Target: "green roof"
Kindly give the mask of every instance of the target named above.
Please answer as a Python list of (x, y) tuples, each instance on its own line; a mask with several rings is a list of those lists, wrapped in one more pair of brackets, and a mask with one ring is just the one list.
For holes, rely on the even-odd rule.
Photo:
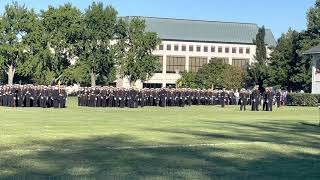
[[(215, 21), (193, 20), (181, 19), (161, 18), (151, 17), (139, 17), (145, 19), (147, 27), (147, 31), (156, 32), (162, 40), (168, 40), (192, 41), (201, 42), (211, 42), (232, 43), (249, 44), (253, 44), (253, 39), (254, 41), (259, 28), (258, 24), (248, 23), (225, 22)], [(266, 34), (265, 41), (268, 46), (276, 46), (276, 41), (270, 29), (266, 29)], [(127, 19), (133, 18), (135, 16), (128, 16)]]

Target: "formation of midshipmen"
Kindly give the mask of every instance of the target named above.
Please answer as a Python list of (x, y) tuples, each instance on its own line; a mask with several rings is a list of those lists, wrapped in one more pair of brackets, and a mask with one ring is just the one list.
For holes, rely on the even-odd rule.
[(67, 94), (64, 87), (60, 88), (57, 86), (45, 86), (23, 85), (14, 85), (12, 86), (6, 85), (0, 87), (0, 106), (15, 107), (37, 107), (48, 108), (52, 107), (57, 108), (65, 108), (67, 96)]
[(263, 110), (267, 111), (271, 111), (275, 101), (278, 107), (280, 106), (281, 95), (278, 91), (276, 95), (271, 88), (267, 88), (264, 93), (260, 93), (258, 89), (256, 88), (251, 91), (243, 89), (240, 92), (231, 90), (232, 91), (220, 90), (204, 90), (163, 88), (159, 89), (147, 89), (147, 88), (139, 90), (122, 88), (106, 87), (100, 87), (90, 88), (86, 87), (80, 89), (78, 93), (78, 106), (99, 107), (118, 107), (122, 108), (126, 107), (133, 108), (148, 106), (171, 107), (173, 106), (182, 107), (194, 105), (219, 105), (223, 107), (226, 105), (240, 105), (240, 111), (246, 110), (246, 106), (250, 105), (252, 111), (259, 111), (259, 106), (263, 104)]
[[(132, 88), (97, 87), (93, 88), (81, 88), (78, 92), (78, 106), (99, 107), (118, 107), (122, 108), (126, 107), (133, 108), (148, 106), (170, 107), (174, 106), (178, 107), (182, 107), (194, 105), (219, 105), (223, 107), (227, 105), (240, 105), (240, 110), (245, 111), (247, 105), (251, 106), (251, 111), (259, 111), (259, 106), (262, 106), (264, 111), (272, 111), (274, 103), (279, 107), (284, 102), (283, 94), (279, 91), (275, 92), (270, 88), (266, 88), (266, 91), (262, 93), (259, 92), (258, 88), (251, 90), (242, 89), (239, 93), (238, 91), (214, 90), (186, 89), (165, 88), (157, 89), (146, 89), (136, 90)], [(67, 93), (64, 87), (52, 86), (17, 85), (10, 86), (6, 85), (4, 86), (0, 86), (0, 106), (17, 107), (39, 107), (48, 108), (52, 107), (57, 108), (65, 108), (66, 106)]]
[(119, 108), (127, 107), (134, 108), (148, 106), (154, 106), (167, 107), (176, 106), (181, 107), (195, 105), (236, 105), (237, 101), (235, 96), (233, 92), (226, 93), (226, 91), (204, 90), (182, 89), (160, 88), (162, 89), (142, 89), (140, 90), (120, 88), (106, 87), (98, 87), (94, 88), (81, 88), (78, 94), (78, 106), (99, 107), (121, 107)]

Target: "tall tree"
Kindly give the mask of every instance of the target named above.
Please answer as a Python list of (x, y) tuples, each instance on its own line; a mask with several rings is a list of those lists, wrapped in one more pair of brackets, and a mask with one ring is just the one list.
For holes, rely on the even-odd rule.
[[(82, 26), (81, 14), (80, 10), (70, 4), (66, 4), (57, 8), (50, 6), (47, 11), (42, 11), (41, 16), (41, 21), (43, 28), (43, 35), (42, 39), (44, 44), (46, 47), (39, 56), (43, 58), (36, 59), (42, 63), (38, 63), (41, 67), (37, 68), (39, 77), (45, 77), (49, 76), (51, 78), (47, 80), (52, 82), (52, 81), (56, 80), (61, 77), (63, 72), (73, 63), (76, 57), (77, 53), (77, 48), (82, 32)], [(47, 53), (50, 51), (52, 53)]]
[[(297, 50), (299, 41), (299, 32), (289, 29), (287, 33), (282, 35), (278, 41), (277, 46), (273, 50), (271, 54), (270, 63), (270, 70), (268, 74), (268, 85), (277, 87), (281, 88), (285, 88), (289, 90), (294, 90), (301, 87), (300, 85), (294, 83), (292, 77), (296, 75), (297, 63), (298, 54)], [(293, 87), (296, 86), (298, 87)]]
[(17, 2), (13, 2), (13, 3), (5, 6), (5, 10), (4, 14), (0, 18), (0, 65), (5, 71), (8, 77), (8, 84), (12, 86), (14, 78), (17, 69), (26, 57), (27, 47), (24, 41), (31, 31), (32, 32), (33, 25), (32, 21), (34, 20), (35, 16), (33, 11), (30, 11), (24, 6), (19, 5)]
[(118, 46), (118, 52), (117, 56), (119, 68), (118, 70), (121, 78), (126, 77), (130, 82), (131, 87), (137, 80), (144, 81), (151, 77), (157, 70), (160, 64), (158, 57), (152, 54), (152, 51), (156, 49), (157, 45), (159, 45), (161, 41), (155, 32), (146, 32), (146, 27), (145, 20), (138, 18), (134, 18), (125, 22), (124, 20), (120, 20), (118, 24)]
[(320, 15), (319, 17), (320, 11), (320, 0), (316, 0), (314, 7), (312, 7), (308, 10), (307, 15), (307, 20), (308, 22), (307, 27), (309, 32), (319, 35), (320, 33)]
[(17, 73), (22, 76), (29, 78), (33, 83), (40, 84), (51, 84), (53, 79), (55, 78), (55, 74), (53, 70), (54, 55), (48, 44), (49, 42), (49, 36), (47, 32), (45, 32), (43, 24), (40, 19), (38, 14), (35, 14), (35, 17), (32, 22), (32, 30), (25, 39), (25, 43), (26, 47), (25, 54), (26, 54), (25, 58), (22, 62), (17, 70)]
[(267, 68), (267, 53), (265, 39), (265, 30), (264, 26), (261, 28), (259, 28), (258, 32), (254, 41), (256, 48), (255, 62), (250, 65), (248, 69), (248, 75), (249, 79), (248, 79), (250, 84), (255, 85), (259, 85), (259, 89), (263, 89), (265, 78), (266, 80)]
[(102, 76), (106, 77), (113, 72), (114, 64), (114, 57), (115, 51), (112, 42), (115, 38), (116, 29), (117, 21), (117, 13), (115, 9), (110, 6), (104, 7), (102, 3), (93, 3), (85, 12), (83, 18), (83, 28), (81, 38), (81, 43), (77, 50), (78, 50), (79, 58), (78, 65), (82, 69), (86, 69), (90, 71), (86, 74), (90, 74), (91, 80), (91, 86), (96, 86), (97, 76)]

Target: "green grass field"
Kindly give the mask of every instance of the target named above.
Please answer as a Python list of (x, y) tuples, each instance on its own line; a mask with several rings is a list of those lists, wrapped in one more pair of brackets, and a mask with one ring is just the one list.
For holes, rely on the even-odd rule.
[(69, 99), (68, 108), (64, 109), (5, 108), (0, 106), (0, 179), (137, 179), (303, 179), (320, 179), (320, 128), (300, 123), (317, 123), (319, 114), (317, 108), (296, 107), (284, 107), (271, 112), (240, 112), (236, 106), (224, 108), (197, 106), (182, 108), (167, 108), (147, 107), (142, 109), (94, 108), (76, 107), (76, 99)]

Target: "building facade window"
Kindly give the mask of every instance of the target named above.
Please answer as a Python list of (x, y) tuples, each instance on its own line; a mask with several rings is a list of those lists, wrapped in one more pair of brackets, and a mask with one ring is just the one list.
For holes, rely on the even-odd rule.
[(159, 49), (158, 47), (159, 50), (163, 50), (163, 44), (159, 45)]
[(163, 56), (156, 56), (160, 59), (159, 60), (160, 65), (156, 71), (156, 73), (162, 73), (163, 71)]
[(249, 63), (249, 59), (232, 59), (232, 65), (235, 66), (239, 67), (243, 69), (246, 69), (248, 67)]
[(166, 63), (166, 73), (180, 73), (185, 71), (185, 67), (186, 59), (185, 57), (175, 56), (167, 56)]
[(167, 50), (170, 51), (171, 51), (171, 44), (168, 44), (167, 46)]
[(158, 83), (143, 83), (143, 88), (162, 88), (162, 84)]
[(222, 47), (218, 47), (218, 52), (221, 53), (222, 53), (222, 49), (224, 49)]
[(191, 44), (189, 47), (189, 51), (192, 52), (193, 52), (193, 46)]
[(174, 45), (174, 51), (179, 51), (179, 45)]
[(186, 51), (186, 45), (182, 45), (182, 51)]
[(214, 61), (215, 60), (222, 60), (223, 63), (228, 64), (229, 64), (229, 58), (225, 57), (226, 58), (217, 57), (213, 57), (215, 58), (210, 59)]
[(237, 52), (237, 48), (235, 47), (232, 48), (232, 53), (236, 53)]
[(208, 52), (208, 46), (204, 46), (204, 47), (203, 51), (206, 52)]
[(197, 72), (203, 65), (207, 64), (207, 58), (205, 57), (190, 57), (189, 60), (189, 70), (193, 72)]
[(201, 52), (201, 46), (197, 46), (196, 49), (197, 52)]
[(229, 58), (222, 58), (223, 63), (228, 64), (229, 64)]
[(211, 52), (215, 52), (215, 46), (211, 46)]
[(239, 49), (239, 53), (242, 54), (243, 54), (243, 48), (241, 46)]
[(166, 88), (176, 88), (176, 84), (167, 83), (166, 86)]
[(225, 53), (229, 53), (230, 49), (229, 47), (225, 47)]
[(246, 54), (250, 54), (250, 48), (246, 48)]

